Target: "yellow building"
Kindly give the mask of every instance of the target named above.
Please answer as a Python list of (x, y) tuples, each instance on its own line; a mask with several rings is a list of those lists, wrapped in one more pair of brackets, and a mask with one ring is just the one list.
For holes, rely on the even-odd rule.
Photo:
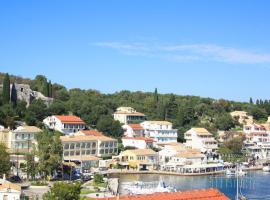
[(154, 151), (151, 149), (136, 149), (134, 150), (128, 150), (121, 152), (119, 156), (117, 156), (117, 157), (119, 164), (128, 168), (131, 168), (139, 170), (154, 170), (157, 165), (158, 154)]

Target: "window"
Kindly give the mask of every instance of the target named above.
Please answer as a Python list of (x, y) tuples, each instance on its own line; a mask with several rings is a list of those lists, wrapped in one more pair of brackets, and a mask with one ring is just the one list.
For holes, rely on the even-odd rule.
[(90, 143), (86, 143), (86, 148), (90, 148)]
[(92, 148), (96, 148), (96, 142), (93, 142), (92, 144)]
[(64, 149), (69, 149), (69, 144), (65, 144), (64, 147)]
[(74, 151), (70, 151), (70, 156), (74, 156)]
[(80, 151), (76, 151), (76, 155), (80, 155)]
[(89, 150), (87, 150), (86, 153), (86, 155), (90, 155), (91, 151)]
[(68, 150), (67, 152), (66, 150), (64, 153), (64, 156), (68, 156), (69, 154)]
[(75, 144), (73, 143), (70, 144), (70, 149), (74, 149), (75, 148)]
[(96, 154), (96, 150), (92, 150), (92, 155), (95, 155)]
[(80, 148), (80, 143), (76, 143), (76, 149)]
[(107, 148), (106, 150), (105, 148), (105, 154), (108, 154), (109, 153)]
[(85, 155), (86, 151), (84, 150), (82, 150), (81, 153), (83, 155)]
[(83, 143), (85, 142), (81, 143), (81, 148), (85, 148), (85, 143)]
[(104, 154), (104, 149), (102, 149), (98, 152), (101, 154)]

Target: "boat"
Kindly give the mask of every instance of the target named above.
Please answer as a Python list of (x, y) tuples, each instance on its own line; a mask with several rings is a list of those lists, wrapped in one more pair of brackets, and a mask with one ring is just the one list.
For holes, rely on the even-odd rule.
[(176, 190), (166, 185), (164, 181), (159, 181), (157, 186), (156, 182), (137, 182), (129, 183), (129, 182), (122, 184), (122, 187), (124, 191), (130, 195), (150, 194), (156, 193), (171, 192)]
[(261, 169), (265, 172), (270, 172), (270, 166), (268, 165), (269, 166), (265, 166)]
[(236, 175), (240, 176), (244, 176), (248, 173), (246, 172), (241, 169), (237, 170), (239, 171), (232, 169), (228, 169), (225, 171), (225, 175), (230, 177), (232, 176), (236, 176)]

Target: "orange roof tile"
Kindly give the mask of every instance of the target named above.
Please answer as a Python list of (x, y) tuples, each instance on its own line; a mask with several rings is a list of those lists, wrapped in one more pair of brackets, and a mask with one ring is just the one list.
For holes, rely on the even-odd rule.
[(80, 131), (86, 135), (99, 136), (104, 136), (103, 133), (96, 130), (82, 130)]
[(85, 124), (85, 122), (80, 118), (76, 116), (62, 115), (56, 115), (55, 117), (59, 119), (62, 123), (73, 124)]
[[(146, 195), (123, 196), (121, 196), (120, 195), (119, 200), (165, 200), (163, 199), (170, 200), (228, 200), (230, 199), (218, 190), (213, 188), (208, 189), (192, 190), (180, 192), (162, 193), (158, 193)], [(117, 197), (112, 197), (114, 198), (99, 198), (99, 200), (114, 200), (118, 199)]]
[(139, 124), (128, 124), (128, 126), (129, 126), (134, 130), (143, 130), (143, 127)]

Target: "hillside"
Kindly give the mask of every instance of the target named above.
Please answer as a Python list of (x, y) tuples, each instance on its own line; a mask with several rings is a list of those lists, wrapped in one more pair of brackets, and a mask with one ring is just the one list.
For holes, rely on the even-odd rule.
[[(16, 106), (10, 105), (4, 105), (0, 100), (0, 124), (8, 125), (15, 120), (25, 120), (28, 124), (41, 126), (41, 122), (44, 117), (50, 114), (65, 114), (72, 113), (81, 117), (90, 126), (99, 129), (107, 134), (118, 138), (122, 133), (121, 128), (119, 123), (113, 120), (112, 115), (116, 108), (120, 106), (130, 106), (134, 108), (138, 111), (146, 114), (148, 120), (167, 120), (172, 122), (175, 128), (179, 129), (179, 140), (183, 140), (182, 136), (183, 132), (193, 126), (199, 126), (207, 128), (214, 133), (218, 130), (230, 130), (240, 125), (230, 117), (229, 112), (236, 110), (245, 110), (254, 116), (255, 120), (262, 121), (266, 120), (268, 115), (270, 115), (270, 104), (268, 100), (263, 101), (259, 99), (255, 104), (230, 101), (222, 99), (218, 100), (210, 98), (203, 98), (196, 96), (184, 96), (172, 94), (159, 94), (157, 89), (153, 92), (139, 92), (122, 91), (111, 94), (104, 94), (95, 90), (82, 90), (78, 88), (67, 90), (64, 86), (54, 83), (52, 86), (52, 97), (56, 99), (48, 109), (41, 101), (34, 101), (27, 110), (22, 102), (18, 102)], [(11, 81), (30, 84), (32, 88), (42, 92), (42, 84), (48, 81), (46, 77), (39, 75), (33, 80), (15, 76), (11, 76)], [(2, 72), (0, 75), (0, 81), (4, 80)]]

